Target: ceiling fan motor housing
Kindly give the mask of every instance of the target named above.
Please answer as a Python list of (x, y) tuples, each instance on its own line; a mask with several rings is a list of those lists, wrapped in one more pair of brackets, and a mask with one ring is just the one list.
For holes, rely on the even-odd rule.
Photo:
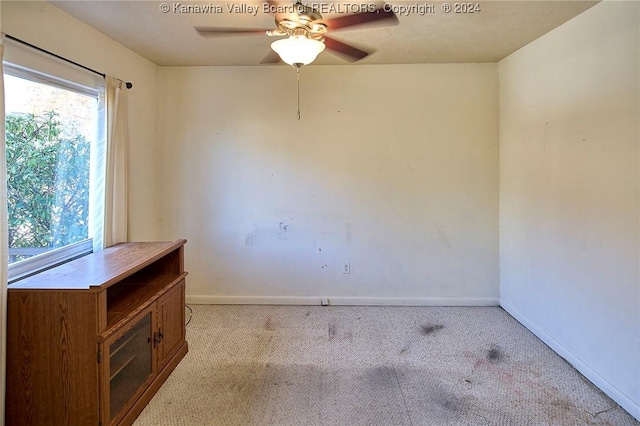
[(277, 27), (282, 32), (271, 32), (267, 35), (282, 35), (283, 32), (290, 36), (303, 36), (320, 41), (322, 41), (323, 36), (327, 31), (327, 26), (322, 22), (322, 15), (314, 8), (298, 2), (293, 5), (295, 12), (295, 16), (288, 15), (282, 16), (276, 15), (275, 20)]
[(296, 11), (301, 22), (307, 23), (322, 19), (322, 15), (315, 9), (310, 6), (304, 5), (300, 3), (296, 3)]

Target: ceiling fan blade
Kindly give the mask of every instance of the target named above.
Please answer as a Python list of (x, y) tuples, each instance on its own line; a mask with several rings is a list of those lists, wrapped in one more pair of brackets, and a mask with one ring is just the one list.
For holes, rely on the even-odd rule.
[(323, 21), (327, 26), (330, 31), (367, 24), (377, 23), (381, 25), (387, 25), (391, 26), (396, 25), (399, 23), (397, 16), (391, 10), (387, 10), (383, 7), (380, 7), (371, 12), (367, 11), (350, 15), (324, 20)]
[(243, 28), (212, 27), (203, 27), (199, 26), (194, 28), (200, 35), (204, 36), (213, 37), (217, 36), (240, 35), (264, 35), (270, 29)]
[(350, 62), (354, 62), (362, 59), (369, 55), (369, 54), (374, 52), (367, 52), (346, 44), (329, 37), (325, 37), (325, 44), (326, 48), (330, 49), (340, 55)]
[(274, 64), (282, 62), (280, 57), (275, 51), (271, 50), (260, 62), (260, 64)]

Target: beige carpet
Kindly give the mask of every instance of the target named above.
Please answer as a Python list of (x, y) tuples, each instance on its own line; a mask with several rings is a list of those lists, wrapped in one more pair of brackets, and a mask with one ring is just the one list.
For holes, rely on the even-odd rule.
[(190, 351), (138, 419), (135, 425), (455, 425), (636, 425), (640, 424), (504, 311), (496, 307), (377, 307), (237, 306), (193, 305), (193, 318), (186, 328)]

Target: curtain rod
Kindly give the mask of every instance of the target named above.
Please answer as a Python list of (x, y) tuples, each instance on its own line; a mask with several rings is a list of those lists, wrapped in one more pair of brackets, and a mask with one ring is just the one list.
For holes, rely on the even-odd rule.
[[(9, 39), (22, 44), (46, 54), (47, 54), (71, 64), (103, 77), (104, 78), (107, 76), (103, 73), (99, 72), (76, 62), (44, 49), (22, 40), (8, 34), (5, 34), (5, 37)], [(134, 85), (130, 82), (125, 82), (126, 88), (131, 89)]]

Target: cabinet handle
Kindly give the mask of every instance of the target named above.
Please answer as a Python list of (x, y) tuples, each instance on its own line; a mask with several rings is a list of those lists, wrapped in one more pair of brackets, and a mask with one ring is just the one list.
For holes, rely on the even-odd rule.
[(160, 344), (164, 336), (160, 327), (158, 330), (158, 332), (154, 332), (153, 342), (154, 344), (154, 349), (158, 343), (159, 344)]

